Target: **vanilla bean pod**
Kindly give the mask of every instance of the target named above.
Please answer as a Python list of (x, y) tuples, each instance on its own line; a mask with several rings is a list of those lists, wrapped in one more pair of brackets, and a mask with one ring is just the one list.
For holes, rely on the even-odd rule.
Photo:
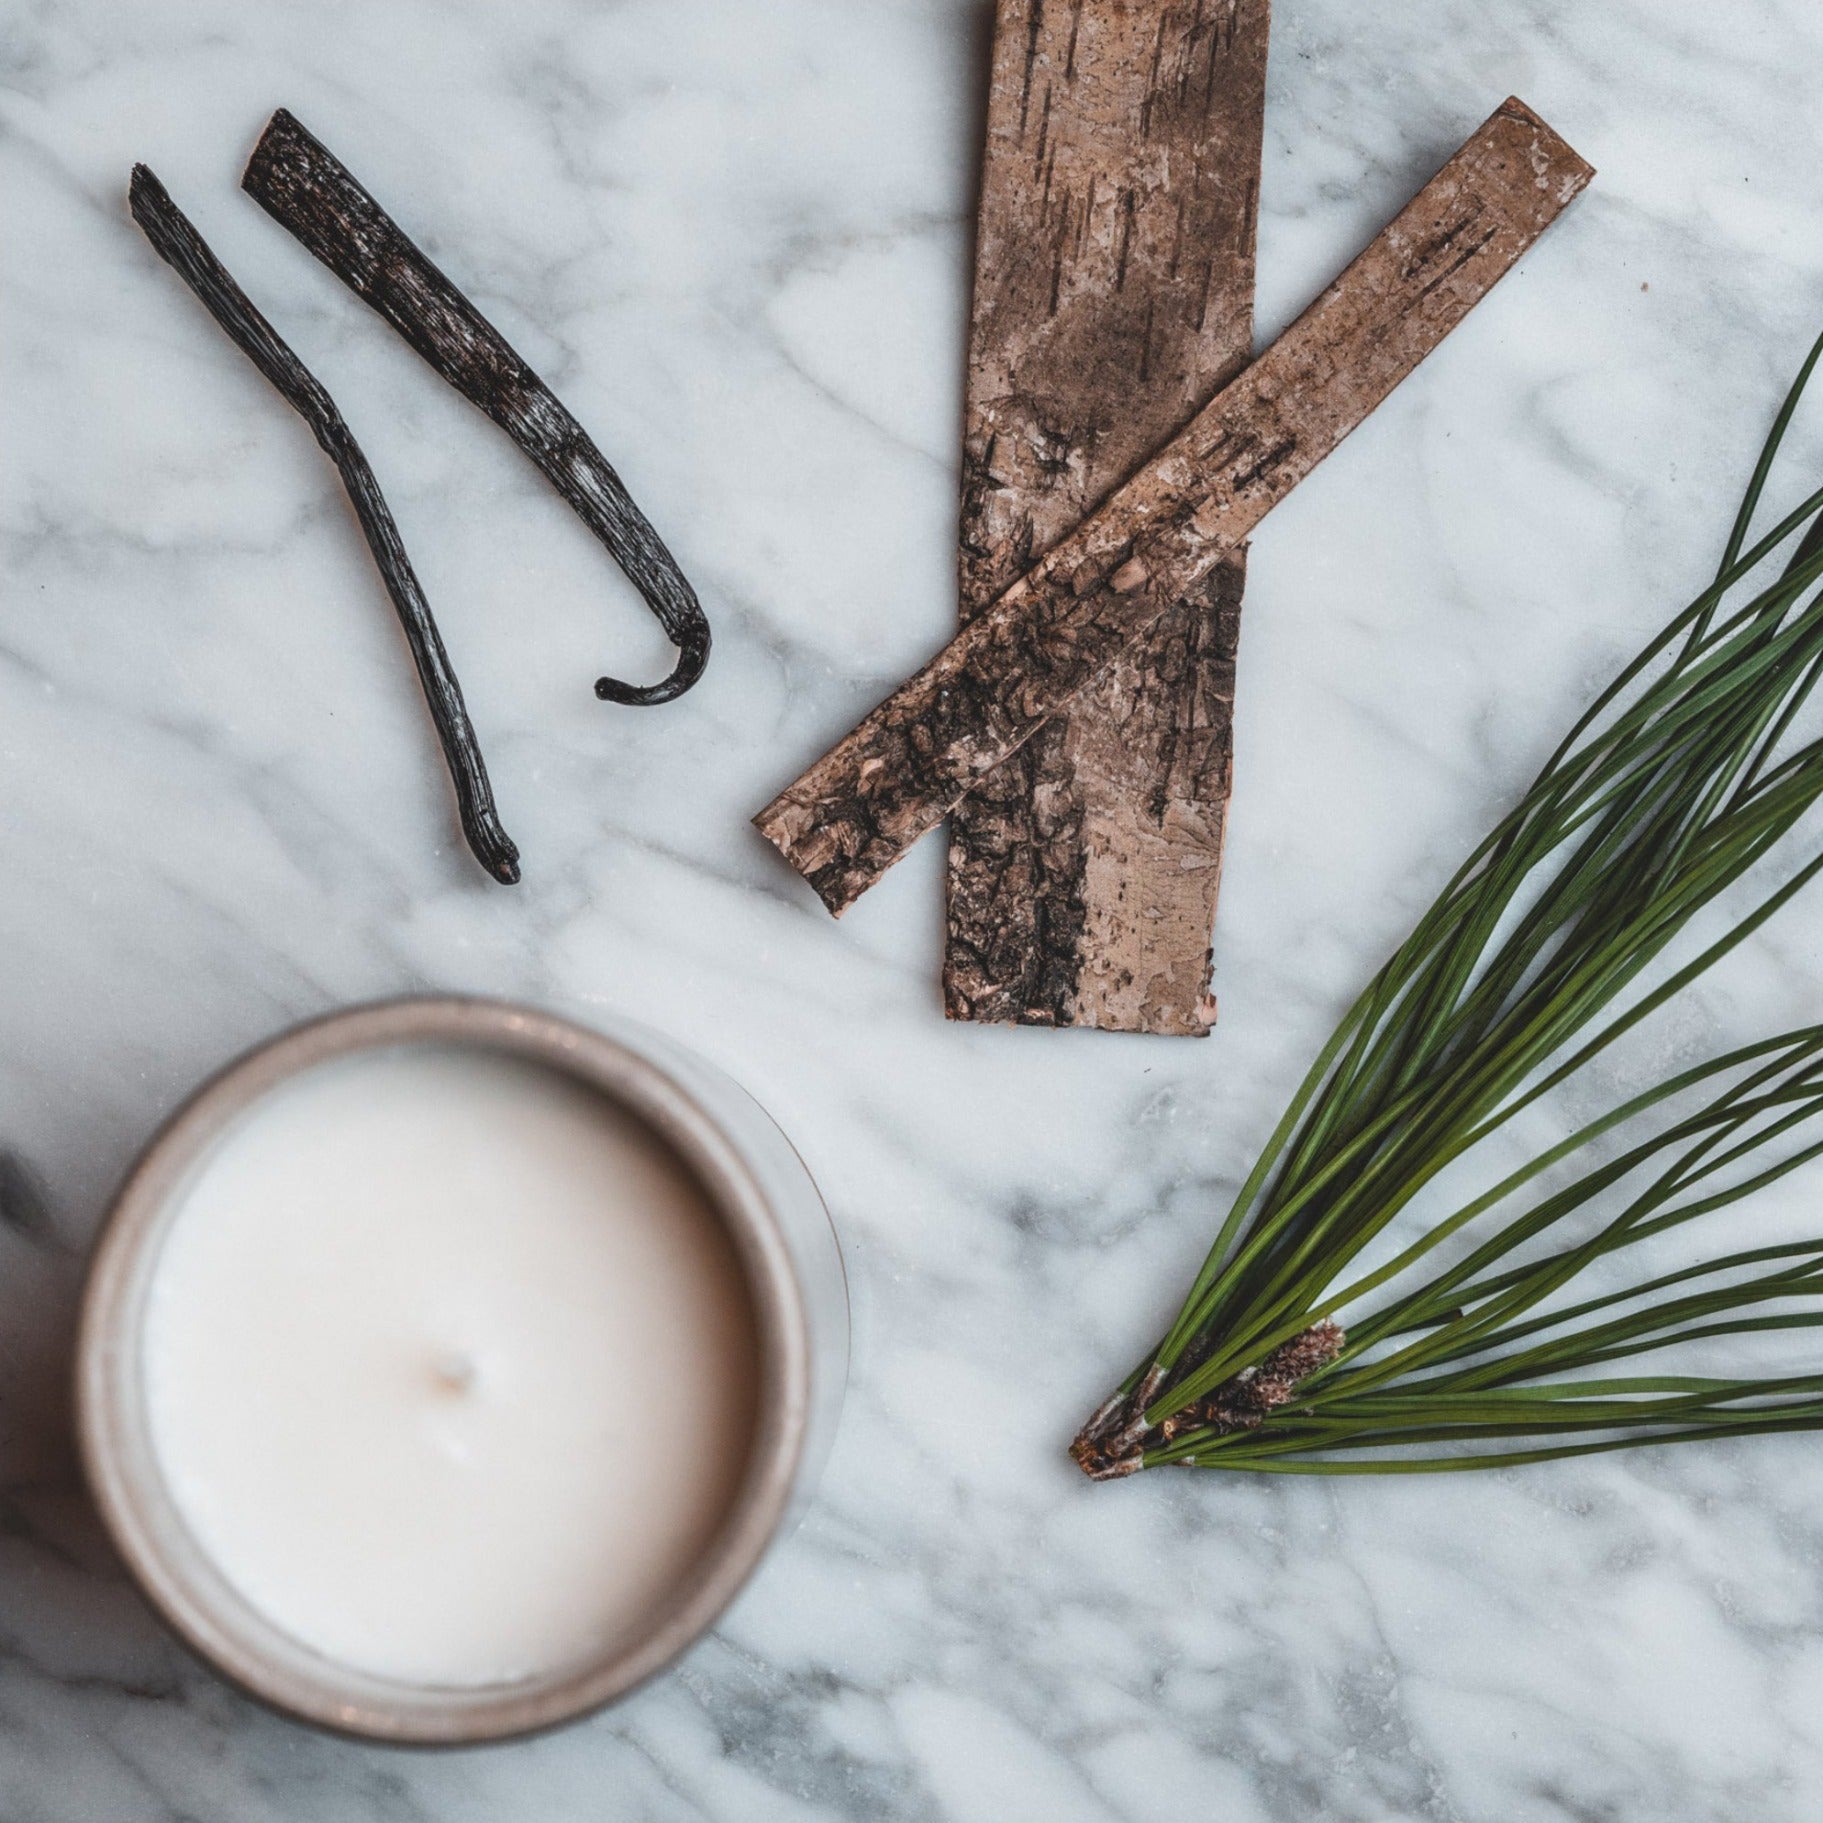
[(601, 699), (638, 706), (666, 702), (688, 691), (704, 670), (712, 641), (708, 623), (692, 587), (603, 454), (544, 382), (439, 268), (412, 242), (338, 159), (285, 109), (277, 110), (243, 174), (243, 187), (278, 223), (391, 324), (436, 372), (490, 417), (537, 466), (633, 583), (679, 653), (672, 674), (654, 685), (638, 686), (603, 676), (594, 686)]
[(330, 396), (238, 286), (147, 166), (135, 165), (128, 193), (132, 214), (157, 253), (175, 269), (229, 337), (308, 424), (338, 471), (404, 630), (445, 755), (469, 846), (488, 874), (505, 885), (519, 882), (519, 853), (498, 819), (483, 757), (458, 682), (428, 604), (371, 468)]

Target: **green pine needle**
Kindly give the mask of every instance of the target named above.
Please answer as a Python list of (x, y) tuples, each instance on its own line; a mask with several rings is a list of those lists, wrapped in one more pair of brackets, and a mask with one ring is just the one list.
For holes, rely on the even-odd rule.
[(1753, 933), (1823, 869), (1823, 852), (1808, 855), (1755, 909), (1646, 992), (1641, 979), (1701, 912), (1777, 848), (1823, 794), (1823, 742), (1792, 733), (1823, 669), (1823, 489), (1750, 544), (1754, 518), (1787, 428), (1823, 350), (1819, 338), (1782, 405), (1750, 481), (1715, 581), (1656, 637), (1583, 716), (1514, 810), (1481, 843), (1349, 1012), (1320, 1054), (1239, 1193), (1169, 1333), (1078, 1438), (1073, 1454), (1098, 1479), (1168, 1463), (1276, 1473), (1454, 1472), (1701, 1438), (1823, 1428), (1823, 1373), (1746, 1379), (1610, 1368), (1688, 1343), (1823, 1326), (1823, 1239), (1719, 1253), (1678, 1271), (1614, 1282), (1563, 1304), (1591, 1268), (1691, 1223), (1698, 1241), (1735, 1232), (1713, 1217), (1823, 1150), (1823, 1026), (1785, 1033), (1681, 1072), (1610, 1110), (1420, 1231), (1381, 1265), (1363, 1260), (1427, 1186), (1655, 1012)]

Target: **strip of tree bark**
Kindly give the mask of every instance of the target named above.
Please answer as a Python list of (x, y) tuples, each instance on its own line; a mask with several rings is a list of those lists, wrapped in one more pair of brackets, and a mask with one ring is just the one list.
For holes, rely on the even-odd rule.
[(393, 326), (437, 373), (489, 416), (538, 467), (630, 579), (679, 652), (673, 672), (656, 684), (640, 686), (603, 676), (594, 686), (598, 697), (622, 704), (653, 704), (671, 700), (693, 686), (707, 662), (712, 637), (703, 609), (672, 555), (588, 434), (503, 336), (401, 230), (341, 162), (285, 109), (273, 115), (247, 166), (242, 186), (272, 217)]
[(1590, 180), (1592, 169), (1525, 104), (1509, 98), (1296, 323), (1101, 508), (757, 817), (754, 822), (835, 913), (840, 913), (915, 841), (1177, 602), (1191, 596), (1280, 499), (1334, 449), (1464, 317)]
[(150, 169), (135, 165), (129, 187), (130, 210), (156, 252), (176, 271), (232, 341), (307, 424), (337, 470), (404, 631), (440, 741), (457, 798), (461, 823), (471, 851), (484, 869), (503, 885), (520, 881), (519, 853), (500, 823), (481, 750), (452, 665), (394, 519), (369, 464), (330, 395), (232, 278)]
[[(1256, 230), (1269, 18), (1268, 0), (1080, 0), (1065, 9), (1036, 0), (999, 0), (991, 71), (965, 415), (960, 578), (963, 621), (986, 609), (1243, 368), (1251, 353)], [(1214, 1012), (1207, 981), (1232, 759), (1232, 701), (1245, 559), (1237, 550), (951, 811), (944, 1000), (950, 1018), (1205, 1035)]]

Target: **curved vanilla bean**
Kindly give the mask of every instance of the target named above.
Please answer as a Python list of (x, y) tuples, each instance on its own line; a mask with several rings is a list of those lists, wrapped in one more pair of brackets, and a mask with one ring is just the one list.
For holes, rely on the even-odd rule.
[(518, 851), (499, 822), (485, 765), (457, 680), (427, 602), (371, 468), (330, 396), (242, 291), (147, 166), (135, 165), (128, 193), (132, 214), (159, 255), (177, 271), (224, 331), (307, 423), (338, 471), (405, 632), (454, 784), (464, 833), (477, 860), (499, 883), (514, 884), (520, 879)]
[(671, 554), (594, 442), (535, 372), (326, 147), (283, 108), (275, 113), (249, 160), (242, 186), (272, 217), (391, 324), (435, 371), (498, 424), (543, 473), (633, 583), (679, 652), (673, 672), (655, 685), (637, 686), (604, 676), (594, 686), (601, 699), (640, 706), (668, 701), (689, 690), (704, 670), (711, 644), (710, 628), (696, 596)]

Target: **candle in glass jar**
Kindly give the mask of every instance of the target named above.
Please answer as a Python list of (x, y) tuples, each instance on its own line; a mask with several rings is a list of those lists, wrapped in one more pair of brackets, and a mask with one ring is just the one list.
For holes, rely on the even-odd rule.
[(753, 1439), (757, 1333), (740, 1261), (712, 1205), (681, 1159), (646, 1124), (584, 1083), (525, 1057), (422, 1043), (357, 1054), (316, 1066), (255, 1103), (198, 1164), (183, 1191), (151, 1276), (141, 1343), (148, 1433), (161, 1476), (184, 1523), (227, 1581), (270, 1622), (328, 1659), (364, 1673), (427, 1685), (486, 1685), (536, 1675), (635, 1639), (701, 1561), (734, 1505)]

